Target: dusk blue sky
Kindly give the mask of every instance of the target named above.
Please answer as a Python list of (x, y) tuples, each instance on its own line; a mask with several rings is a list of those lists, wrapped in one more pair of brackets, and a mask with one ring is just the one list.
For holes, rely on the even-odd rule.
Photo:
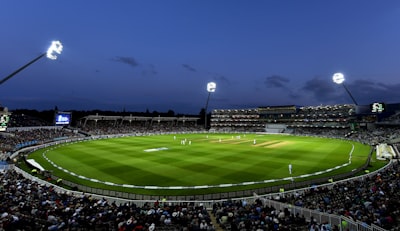
[(229, 0), (170, 0), (80, 1), (76, 0), (58, 1), (2, 0), (0, 6), (0, 80), (47, 50), (52, 40), (60, 40), (64, 46), (63, 52), (56, 61), (42, 58), (0, 86), (0, 104), (10, 109), (28, 109), (49, 110), (56, 106), (61, 110), (89, 110), (93, 109), (142, 112), (146, 110), (164, 112), (170, 109), (178, 113), (198, 114), (205, 106), (208, 94), (205, 87), (210, 80), (217, 83), (217, 91), (211, 95), (208, 109), (237, 108), (252, 108), (260, 106), (293, 105), (327, 105), (353, 102), (343, 87), (332, 82), (332, 75), (336, 72), (342, 72), (346, 78), (345, 84), (359, 104), (369, 104), (376, 101), (390, 103), (400, 103), (400, 1), (394, 0), (377, 1), (355, 0), (255, 0), (249, 1)]

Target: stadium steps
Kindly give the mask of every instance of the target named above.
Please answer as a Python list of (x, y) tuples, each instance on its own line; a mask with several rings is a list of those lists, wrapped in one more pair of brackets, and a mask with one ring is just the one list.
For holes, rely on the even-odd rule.
[(215, 216), (212, 212), (209, 212), (209, 216), (211, 220), (212, 224), (214, 224), (215, 230), (216, 231), (224, 231), (224, 230), (217, 221), (216, 217)]

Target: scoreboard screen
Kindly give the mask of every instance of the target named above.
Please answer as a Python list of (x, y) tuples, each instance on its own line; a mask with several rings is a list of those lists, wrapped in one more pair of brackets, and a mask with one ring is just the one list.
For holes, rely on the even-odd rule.
[(71, 113), (69, 112), (58, 112), (57, 114), (56, 112), (55, 119), (55, 125), (69, 125), (71, 122)]
[(8, 123), (10, 119), (10, 116), (7, 114), (0, 114), (0, 131), (6, 131)]
[(383, 103), (380, 103), (377, 102), (370, 104), (370, 111), (373, 113), (381, 113), (385, 111), (386, 107), (387, 106)]

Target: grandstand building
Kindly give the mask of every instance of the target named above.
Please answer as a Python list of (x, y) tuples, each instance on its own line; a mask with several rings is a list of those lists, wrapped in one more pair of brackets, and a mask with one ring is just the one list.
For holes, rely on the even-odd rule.
[(336, 105), (314, 106), (297, 106), (293, 105), (279, 106), (269, 106), (247, 109), (213, 109), (211, 116), (211, 129), (215, 131), (234, 131), (257, 132), (280, 133), (293, 133), (301, 129), (303, 133), (308, 129), (327, 129), (346, 134), (362, 129), (370, 130), (382, 125), (400, 125), (399, 119), (400, 109), (400, 104), (388, 104), (381, 107), (383, 111), (376, 111), (372, 108), (375, 104), (361, 106), (352, 104), (334, 104)]
[(211, 127), (217, 130), (230, 131), (238, 131), (261, 132), (267, 131), (268, 129), (274, 133), (290, 132), (295, 128), (299, 127), (332, 128), (350, 128), (350, 122), (355, 120), (354, 113), (356, 105), (344, 104), (343, 105), (321, 106), (313, 106), (301, 107), (293, 105), (287, 106), (269, 106), (250, 109), (216, 109), (212, 111), (211, 120)]
[(140, 133), (162, 131), (169, 131), (174, 130), (178, 131), (183, 129), (188, 130), (188, 129), (192, 130), (201, 127), (197, 125), (198, 117), (188, 117), (184, 116), (180, 117), (154, 116), (156, 117), (140, 116), (131, 116), (133, 115), (125, 116), (113, 116), (101, 115), (97, 114), (95, 115), (89, 115), (84, 117), (80, 119), (79, 126), (82, 130), (94, 132), (95, 134), (99, 134), (132, 133)]
[(263, 131), (264, 126), (260, 117), (259, 109), (255, 108), (256, 109), (216, 109), (212, 111), (211, 118), (211, 130), (230, 132), (228, 131), (251, 131), (255, 132), (259, 131)]

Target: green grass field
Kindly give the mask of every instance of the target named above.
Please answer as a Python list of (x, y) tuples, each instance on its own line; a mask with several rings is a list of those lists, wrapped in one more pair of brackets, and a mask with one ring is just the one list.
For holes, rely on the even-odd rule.
[[(225, 191), (247, 188), (266, 187), (267, 183), (248, 184), (245, 182), (264, 182), (275, 178), (281, 183), (283, 178), (290, 177), (288, 165), (293, 164), (293, 177), (323, 171), (349, 162), (349, 155), (352, 154), (352, 164), (321, 175), (332, 175), (352, 170), (364, 164), (370, 151), (370, 147), (359, 143), (343, 140), (282, 135), (232, 134), (177, 134), (175, 135), (166, 135), (118, 138), (89, 141), (57, 146), (50, 149), (42, 149), (31, 154), (28, 158), (33, 158), (47, 170), (52, 170), (53, 174), (67, 180), (97, 188), (106, 188), (115, 190), (146, 194), (158, 194), (143, 186), (176, 187), (183, 187), (187, 190), (177, 190), (172, 194), (198, 193), (199, 189), (187, 189), (206, 185), (215, 186), (213, 189), (199, 191), (202, 193)], [(112, 186), (108, 183), (139, 186), (139, 188)], [(67, 171), (57, 168), (44, 158), (44, 156), (58, 166)], [(216, 187), (222, 184), (233, 184), (234, 187)], [(81, 179), (79, 175), (94, 180)], [(171, 188), (160, 193), (171, 192)], [(186, 138), (186, 144), (181, 143)]]

